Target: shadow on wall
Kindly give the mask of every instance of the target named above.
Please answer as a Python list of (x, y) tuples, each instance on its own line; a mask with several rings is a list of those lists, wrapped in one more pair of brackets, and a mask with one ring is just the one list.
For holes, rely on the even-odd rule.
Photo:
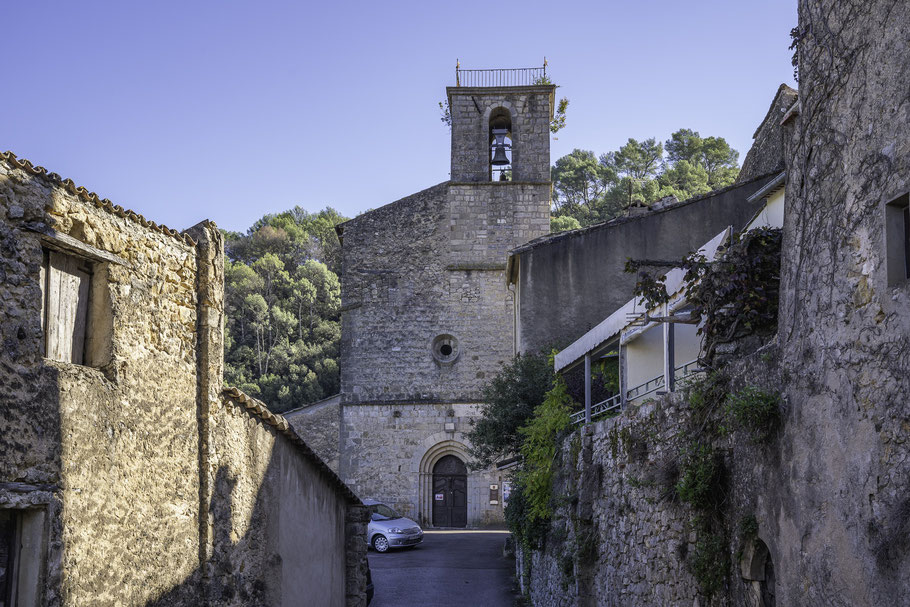
[[(211, 545), (203, 548), (207, 558), (183, 583), (146, 605), (155, 607), (195, 605), (202, 601), (209, 605), (267, 605), (300, 604), (300, 596), (306, 596), (312, 605), (343, 605), (345, 601), (345, 547), (344, 528), (345, 504), (321, 494), (319, 485), (312, 482), (301, 484), (302, 474), (287, 471), (285, 454), (276, 446), (256, 495), (249, 517), (237, 522), (237, 510), (243, 510), (242, 481), (226, 466), (219, 467), (215, 477), (212, 496), (209, 501)], [(238, 527), (244, 524), (247, 531), (238, 536)]]

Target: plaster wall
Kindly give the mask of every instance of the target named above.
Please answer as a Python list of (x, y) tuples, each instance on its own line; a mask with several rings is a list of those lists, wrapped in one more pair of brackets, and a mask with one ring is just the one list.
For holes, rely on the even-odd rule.
[(227, 399), (214, 406), (211, 414), (212, 431), (210, 445), (215, 455), (209, 468), (213, 477), (211, 504), (212, 546), (211, 569), (214, 574), (209, 592), (210, 600), (217, 605), (299, 605), (304, 596), (311, 605), (345, 606), (346, 537), (345, 532), (346, 501), (338, 498), (336, 490), (299, 450), (271, 427)]
[(628, 384), (629, 388), (638, 386), (663, 374), (664, 354), (664, 346), (662, 326), (658, 325), (645, 331), (636, 338), (625, 345), (626, 352)]

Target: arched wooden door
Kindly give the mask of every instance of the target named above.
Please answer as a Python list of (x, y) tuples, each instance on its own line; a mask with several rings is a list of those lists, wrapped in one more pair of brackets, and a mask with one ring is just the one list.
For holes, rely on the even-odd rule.
[(467, 521), (467, 472), (465, 464), (457, 457), (453, 455), (446, 455), (437, 462), (433, 469), (433, 525), (437, 527), (466, 527)]

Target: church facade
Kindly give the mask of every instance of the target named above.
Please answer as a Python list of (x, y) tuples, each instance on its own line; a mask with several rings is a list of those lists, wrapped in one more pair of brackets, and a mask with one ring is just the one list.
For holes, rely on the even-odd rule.
[(529, 80), (516, 86), (457, 86), (446, 89), (451, 113), (452, 148), (450, 180), (364, 214), (337, 227), (343, 250), (340, 436), (339, 474), (358, 495), (383, 500), (427, 527), (477, 527), (503, 521), (503, 472), (494, 470), (471, 471), (467, 433), (479, 412), (482, 385), (515, 351), (513, 294), (504, 275), (510, 249), (549, 232), (550, 185), (550, 122), (553, 118), (555, 86)]

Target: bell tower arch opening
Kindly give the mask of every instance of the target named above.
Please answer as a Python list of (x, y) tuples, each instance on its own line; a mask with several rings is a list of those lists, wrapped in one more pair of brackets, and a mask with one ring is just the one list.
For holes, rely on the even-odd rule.
[(501, 106), (494, 109), (490, 114), (489, 125), (490, 160), (489, 169), (491, 181), (510, 181), (512, 170), (512, 120), (509, 110)]

